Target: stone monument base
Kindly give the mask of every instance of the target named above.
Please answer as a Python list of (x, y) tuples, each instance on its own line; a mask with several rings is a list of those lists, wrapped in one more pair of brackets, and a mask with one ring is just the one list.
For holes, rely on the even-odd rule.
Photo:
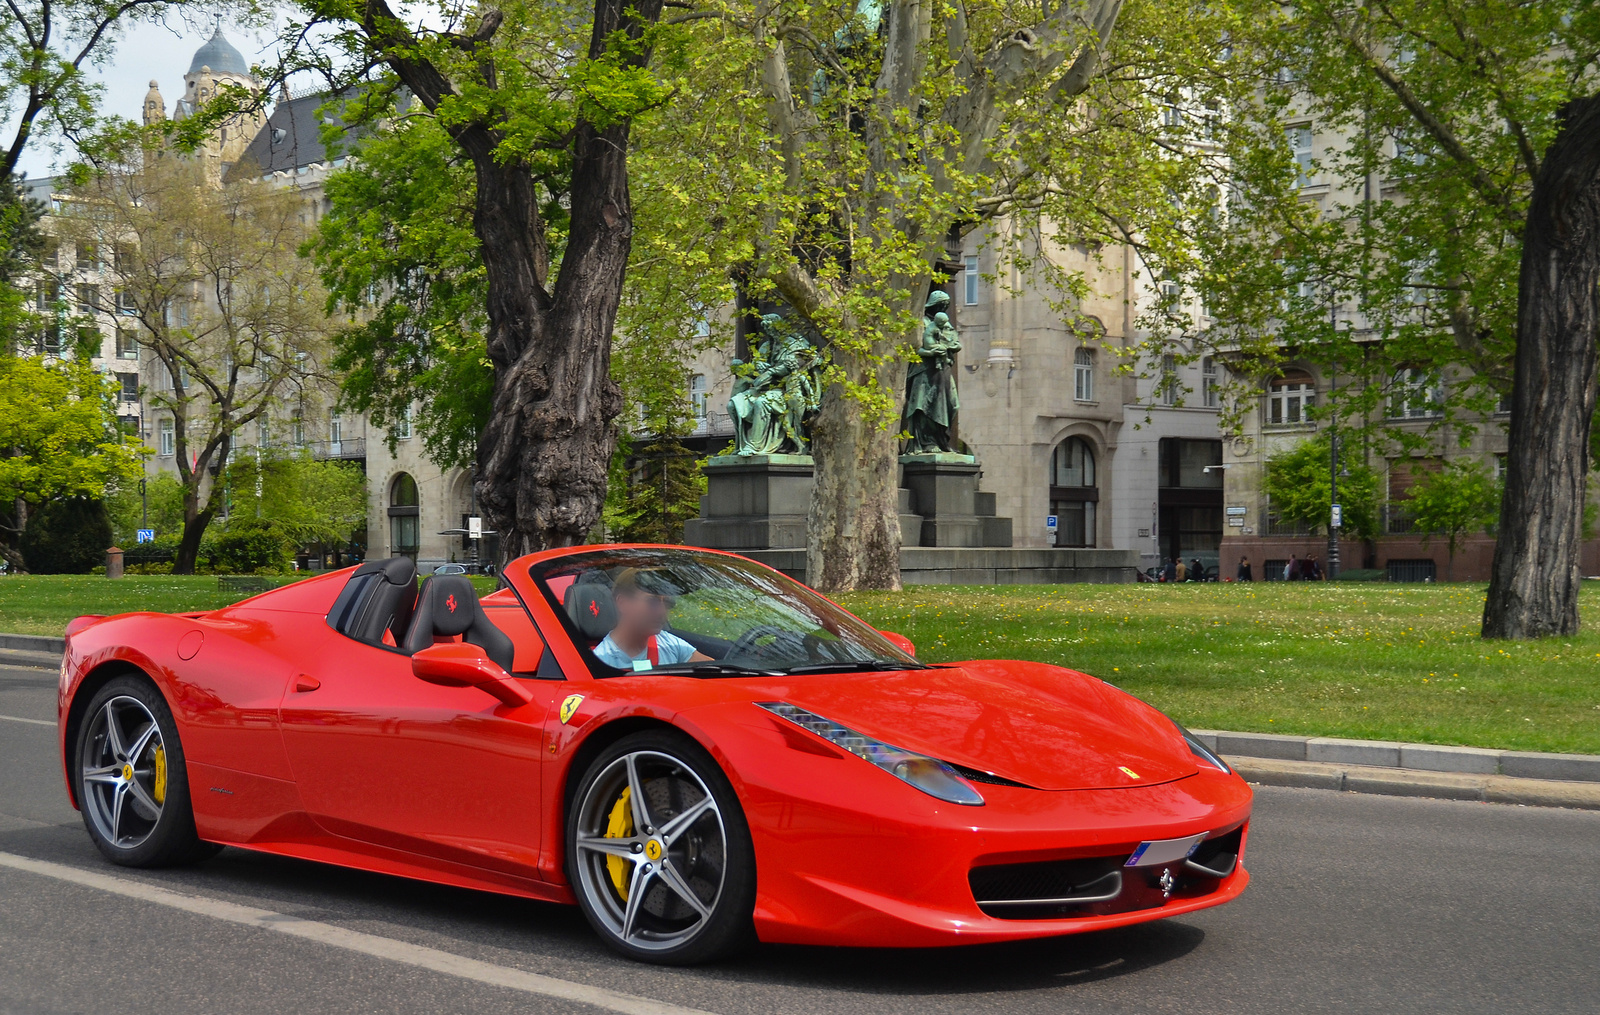
[(706, 495), (702, 496), (700, 517), (685, 522), (685, 544), (717, 549), (740, 550), (799, 548), (803, 556), (806, 539), (806, 524), (814, 476), (814, 461), (810, 455), (723, 455), (710, 458), (705, 469), (708, 483)]
[(978, 492), (980, 469), (975, 456), (942, 452), (901, 455), (902, 486), (909, 491), (912, 510), (922, 519), (920, 547), (1010, 547), (1012, 543), (1011, 519), (996, 517), (995, 496)]

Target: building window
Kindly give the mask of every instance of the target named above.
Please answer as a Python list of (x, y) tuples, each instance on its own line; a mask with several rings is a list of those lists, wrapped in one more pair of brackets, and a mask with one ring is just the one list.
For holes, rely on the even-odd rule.
[(1313, 132), (1312, 127), (1310, 123), (1286, 127), (1286, 135), (1295, 167), (1298, 186), (1304, 187), (1312, 185), (1312, 174)]
[(964, 263), (963, 281), (964, 287), (964, 304), (969, 305), (976, 305), (979, 301), (979, 286), (980, 278), (978, 257), (974, 255), (965, 256)]
[(702, 420), (707, 419), (708, 409), (708, 392), (706, 375), (697, 373), (690, 378), (689, 389), (692, 415), (697, 419)]
[(78, 314), (91, 314), (97, 312), (99, 300), (97, 286), (89, 283), (79, 283), (76, 288), (77, 294), (76, 307)]
[(1169, 354), (1162, 357), (1161, 370), (1158, 393), (1162, 404), (1172, 406), (1177, 404), (1179, 397), (1179, 380), (1177, 376), (1177, 367), (1175, 355)]
[(159, 423), (159, 454), (164, 457), (172, 457), (175, 453), (175, 437), (174, 420), (170, 417), (163, 417)]
[(415, 557), (420, 547), (419, 492), (415, 479), (408, 474), (402, 472), (391, 482), (388, 512), (390, 520), (391, 554)]
[(395, 418), (393, 430), (396, 440), (409, 440), (412, 436), (412, 409), (408, 406)]
[(1285, 374), (1269, 385), (1267, 425), (1280, 426), (1300, 425), (1310, 421), (1308, 411), (1315, 403), (1315, 385), (1310, 375), (1302, 373)]
[(60, 283), (53, 279), (45, 279), (40, 281), (37, 287), (35, 305), (36, 311), (40, 313), (53, 313), (58, 310), (60, 295)]
[(1406, 368), (1397, 372), (1392, 382), (1389, 410), (1389, 417), (1398, 419), (1419, 418), (1434, 418), (1442, 415), (1442, 388), (1428, 372), (1419, 368)]
[(264, 416), (258, 419), (258, 448), (264, 450), (270, 448), (271, 444), (270, 421)]
[(116, 333), (116, 354), (119, 359), (135, 360), (139, 359), (139, 346), (135, 332), (128, 329), (118, 329)]
[(120, 391), (119, 400), (123, 402), (137, 402), (139, 398), (139, 377), (137, 373), (117, 373), (120, 384)]
[(342, 416), (338, 413), (334, 413), (330, 416), (329, 429), (330, 441), (336, 445), (342, 442)]
[(78, 271), (83, 272), (98, 271), (102, 268), (98, 246), (91, 242), (79, 243), (76, 249), (76, 266)]
[(295, 409), (292, 416), (292, 435), (294, 447), (304, 448), (306, 441), (304, 418), (301, 410)]
[(1094, 353), (1091, 349), (1079, 347), (1074, 354), (1074, 398), (1079, 401), (1094, 401)]
[(1219, 393), (1219, 377), (1216, 363), (1214, 357), (1204, 357), (1202, 361), (1202, 398), (1204, 406), (1208, 408), (1217, 408), (1220, 402)]
[(1050, 464), (1050, 497), (1051, 513), (1057, 520), (1054, 545), (1058, 547), (1095, 547), (1098, 492), (1094, 452), (1088, 442), (1080, 437), (1069, 437), (1055, 447)]

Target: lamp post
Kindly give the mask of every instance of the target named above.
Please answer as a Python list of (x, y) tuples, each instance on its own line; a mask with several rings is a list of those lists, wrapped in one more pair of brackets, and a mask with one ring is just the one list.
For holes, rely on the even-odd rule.
[[(1330, 416), (1330, 511), (1328, 533), (1328, 555), (1326, 573), (1328, 582), (1337, 579), (1340, 567), (1339, 531), (1342, 523), (1341, 509), (1339, 504), (1337, 482), (1339, 477), (1336, 387), (1337, 373), (1334, 367), (1330, 372), (1329, 406)], [(1337, 340), (1337, 305), (1330, 285), (1330, 328), (1332, 339)]]

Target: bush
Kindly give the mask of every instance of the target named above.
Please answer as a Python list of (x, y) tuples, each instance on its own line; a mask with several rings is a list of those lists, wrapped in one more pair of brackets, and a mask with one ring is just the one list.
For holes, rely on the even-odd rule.
[(202, 553), (217, 573), (280, 573), (292, 570), (292, 560), (295, 544), (276, 522), (254, 518), (231, 522), (208, 546), (202, 546)]
[(105, 564), (105, 552), (112, 544), (111, 526), (103, 503), (99, 499), (74, 498), (50, 502), (36, 509), (22, 537), (20, 548), (29, 571), (38, 574), (87, 574), (96, 566)]

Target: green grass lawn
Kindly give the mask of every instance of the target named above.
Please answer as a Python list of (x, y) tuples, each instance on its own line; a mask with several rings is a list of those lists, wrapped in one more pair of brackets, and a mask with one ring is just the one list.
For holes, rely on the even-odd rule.
[[(842, 602), (878, 626), (906, 634), (928, 662), (990, 657), (1028, 659), (1069, 666), (1102, 677), (1150, 701), (1191, 727), (1248, 730), (1600, 754), (1600, 588), (1586, 586), (1582, 602), (1584, 633), (1575, 639), (1527, 643), (1484, 643), (1477, 634), (1484, 589), (1481, 585), (1226, 583), (1222, 584), (917, 587), (898, 593), (857, 593)], [(175, 612), (217, 608), (239, 597), (221, 590), (212, 576), (0, 576), (0, 631), (57, 634), (78, 614), (152, 610)], [(478, 579), (480, 594), (494, 588), (493, 579)]]
[[(113, 614), (136, 611), (183, 612), (216, 609), (243, 598), (241, 594), (220, 589), (216, 576), (130, 575), (114, 580), (92, 575), (0, 575), (0, 632), (61, 635), (67, 622), (80, 614)], [(496, 588), (496, 579), (473, 575), (472, 580), (481, 595)], [(288, 575), (275, 580), (293, 580)]]
[(1600, 754), (1600, 588), (1585, 586), (1582, 602), (1584, 632), (1575, 638), (1529, 643), (1485, 642), (1478, 637), (1483, 585), (1225, 583), (1221, 584), (917, 587), (898, 593), (859, 593), (843, 597), (842, 603), (879, 627), (904, 633), (927, 661), (993, 658), (1029, 659), (1073, 667), (1110, 681), (1195, 727)]

